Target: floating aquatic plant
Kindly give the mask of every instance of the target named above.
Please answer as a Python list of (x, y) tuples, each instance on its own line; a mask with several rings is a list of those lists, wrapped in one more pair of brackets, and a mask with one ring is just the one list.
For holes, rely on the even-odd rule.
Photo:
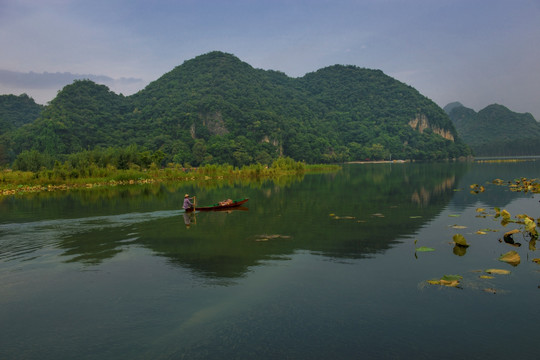
[(475, 184), (471, 184), (473, 185), (470, 185), (472, 195), (473, 194), (477, 194), (485, 191), (485, 187), (481, 185)]
[(509, 270), (501, 269), (491, 268), (493, 269), (486, 269), (485, 272), (489, 274), (506, 275), (510, 274), (510, 272)]
[(460, 234), (456, 234), (453, 236), (453, 240), (456, 245), (463, 247), (469, 247), (469, 245), (466, 240), (464, 236)]
[(416, 244), (418, 240), (417, 239), (414, 241), (415, 247), (415, 251), (420, 252), (430, 252), (435, 251), (435, 249), (430, 247), (423, 246), (419, 247), (416, 247)]
[(483, 228), (485, 229), (481, 229), (478, 231), (483, 232), (498, 232), (499, 230), (487, 228)]
[(436, 285), (440, 285), (450, 287), (458, 287), (463, 277), (459, 275), (444, 275), (442, 278), (429, 280), (427, 281), (429, 284)]
[(534, 219), (526, 215), (518, 215), (518, 217), (523, 216), (523, 221), (525, 226), (525, 230), (531, 235), (531, 238), (536, 239), (538, 238), (538, 234), (537, 225), (534, 220)]
[(513, 266), (516, 266), (520, 264), (521, 259), (519, 254), (515, 251), (511, 251), (502, 255), (499, 259), (499, 260), (507, 263)]
[(493, 184), (498, 185), (508, 185), (511, 191), (519, 192), (523, 192), (540, 193), (540, 184), (536, 178), (532, 179), (527, 178), (523, 177), (521, 178), (515, 179), (512, 181), (505, 181), (500, 179), (496, 179), (492, 181)]
[(431, 252), (436, 250), (433, 248), (422, 246), (421, 247), (417, 247), (415, 250), (419, 252)]

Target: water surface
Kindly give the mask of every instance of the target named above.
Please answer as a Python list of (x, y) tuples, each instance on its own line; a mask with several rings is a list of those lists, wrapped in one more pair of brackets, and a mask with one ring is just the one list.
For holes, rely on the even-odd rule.
[[(521, 234), (514, 236), (520, 247), (502, 242), (502, 234), (520, 224), (503, 225), (493, 217), (495, 207), (505, 208), (514, 216), (521, 213), (540, 218), (540, 195), (510, 192), (508, 187), (486, 184), (496, 178), (539, 177), (539, 161), (517, 163), (401, 164), (351, 165), (336, 173), (246, 184), (180, 184), (37, 194), (0, 198), (0, 358), (5, 359), (184, 359), (295, 359), (408, 358), (427, 359), (535, 357), (537, 350), (532, 339), (539, 317), (540, 266), (531, 260), (540, 257), (533, 241)], [(227, 212), (205, 212), (188, 216), (180, 209), (185, 192), (195, 194), (201, 206), (228, 198), (251, 198), (244, 209)], [(458, 289), (426, 284), (426, 280), (456, 273), (464, 277)], [(511, 250), (518, 251), (522, 260), (517, 267), (498, 261), (500, 255)], [(471, 246), (463, 251), (455, 252), (452, 235), (462, 233)], [(481, 280), (482, 271), (489, 268), (508, 269), (512, 273)], [(485, 193), (470, 194), (469, 184), (485, 184)], [(435, 248), (434, 252), (415, 252), (420, 245)], [(475, 234), (480, 229), (491, 229), (484, 235)], [(482, 218), (477, 208), (486, 208)]]

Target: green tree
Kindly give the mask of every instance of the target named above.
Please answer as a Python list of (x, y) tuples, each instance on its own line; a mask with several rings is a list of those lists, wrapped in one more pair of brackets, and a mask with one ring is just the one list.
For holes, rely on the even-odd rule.
[(44, 168), (48, 168), (52, 165), (52, 161), (51, 157), (47, 154), (43, 154), (34, 149), (30, 151), (24, 151), (18, 155), (14, 163), (13, 168), (16, 170), (37, 172)]

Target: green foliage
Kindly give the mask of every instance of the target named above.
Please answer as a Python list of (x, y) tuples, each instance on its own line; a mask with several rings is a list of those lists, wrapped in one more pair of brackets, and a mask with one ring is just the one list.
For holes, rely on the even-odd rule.
[(11, 148), (13, 143), (13, 132), (22, 126), (35, 120), (40, 114), (44, 108), (42, 105), (36, 104), (32, 98), (25, 94), (19, 96), (11, 95), (0, 95), (0, 166), (6, 165), (10, 163), (14, 160), (15, 154)]
[[(62, 161), (70, 155), (110, 148), (121, 149), (114, 166), (120, 169), (128, 169), (132, 163), (144, 168), (154, 162), (158, 167), (172, 162), (186, 166), (204, 166), (208, 164), (228, 164), (239, 168), (252, 164), (269, 165), (281, 156), (308, 163), (331, 163), (352, 160), (402, 158), (433, 160), (468, 155), (470, 150), (458, 139), (450, 119), (437, 105), (410, 87), (376, 70), (337, 65), (308, 74), (301, 78), (291, 78), (280, 72), (255, 69), (232, 55), (219, 52), (211, 52), (187, 61), (148, 85), (145, 89), (129, 97), (115, 94), (106, 87), (87, 80), (79, 80), (65, 87), (43, 111), (37, 120), (14, 131), (0, 148), (9, 158), (24, 151), (38, 150)], [(419, 118), (426, 119), (428, 129), (413, 129), (409, 122)], [(446, 140), (432, 129), (452, 134), (457, 141)], [(135, 150), (127, 150), (130, 145), (153, 154), (139, 157)]]
[(336, 165), (329, 166), (317, 165), (307, 166), (303, 163), (294, 161), (290, 158), (277, 158), (272, 167), (266, 166), (258, 163), (244, 166), (240, 168), (227, 164), (207, 164), (198, 168), (184, 168), (176, 164), (168, 164), (166, 168), (158, 168), (153, 161), (148, 168), (142, 168), (138, 165), (130, 162), (128, 169), (119, 169), (113, 164), (118, 163), (118, 159), (127, 153), (131, 155), (133, 161), (140, 161), (147, 156), (158, 159), (162, 157), (161, 152), (150, 153), (146, 151), (134, 153), (136, 149), (130, 147), (126, 149), (112, 148), (101, 150), (87, 151), (71, 155), (65, 162), (56, 161), (50, 169), (42, 165), (51, 158), (44, 156), (34, 150), (22, 152), (17, 161), (18, 167), (14, 170), (0, 170), (0, 195), (12, 195), (18, 193), (28, 193), (40, 191), (65, 190), (78, 187), (112, 186), (174, 181), (207, 181), (213, 179), (235, 181), (241, 179), (247, 179), (257, 181), (264, 179), (280, 179), (293, 177), (298, 178), (303, 176), (306, 171), (317, 172), (337, 171), (341, 168)]
[(35, 120), (40, 114), (44, 108), (42, 105), (36, 104), (32, 98), (25, 94), (19, 96), (11, 95), (0, 95), (0, 135), (18, 128)]
[(42, 169), (50, 167), (52, 162), (52, 158), (46, 154), (43, 154), (35, 150), (29, 151), (24, 151), (18, 155), (14, 163), (13, 167), (15, 170), (37, 172)]
[(303, 172), (305, 169), (305, 164), (301, 162), (298, 162), (289, 157), (281, 157), (277, 159), (272, 163), (271, 168), (274, 169), (285, 171), (290, 171)]

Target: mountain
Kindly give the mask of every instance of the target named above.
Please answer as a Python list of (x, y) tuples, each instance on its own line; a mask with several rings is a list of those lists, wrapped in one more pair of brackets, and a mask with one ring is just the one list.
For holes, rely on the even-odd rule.
[(493, 104), (488, 106), (477, 113), (473, 110), (462, 105), (455, 106), (456, 103), (451, 103), (444, 108), (454, 124), (460, 136), (471, 148), (476, 156), (495, 156), (540, 155), (540, 125), (530, 113), (516, 113), (501, 105)]
[(38, 104), (26, 94), (19, 95), (21, 96), (9, 95), (0, 95), (0, 165), (10, 162), (10, 158), (14, 156), (10, 150), (12, 143), (12, 132), (24, 125), (32, 122), (39, 117), (44, 107)]
[(443, 109), (448, 115), (452, 110), (456, 108), (463, 107), (463, 105), (459, 102), (454, 102), (447, 104)]
[[(119, 125), (123, 128), (124, 117), (130, 110), (129, 102), (124, 96), (113, 93), (104, 85), (99, 85), (89, 80), (77, 80), (72, 84), (65, 86), (42, 112), (40, 117), (33, 122), (21, 128), (14, 134), (15, 152), (20, 152), (27, 149), (35, 149), (51, 155), (66, 154), (77, 152), (98, 146), (111, 146), (119, 141), (122, 137), (118, 130)], [(130, 141), (120, 144), (129, 145)]]
[(1, 135), (20, 127), (25, 124), (30, 123), (36, 119), (40, 114), (44, 107), (38, 104), (26, 94), (23, 94), (18, 96), (12, 95), (0, 95), (0, 135)]
[(13, 136), (12, 154), (18, 154), (29, 149), (47, 153), (56, 158), (97, 147), (123, 147), (136, 145), (139, 149), (164, 152), (166, 162), (197, 165), (209, 163), (226, 163), (237, 166), (255, 162), (267, 164), (280, 155), (311, 163), (371, 159), (443, 159), (470, 155), (470, 150), (460, 139), (448, 115), (433, 102), (414, 89), (386, 75), (381, 71), (341, 65), (327, 67), (299, 78), (291, 78), (281, 72), (256, 69), (233, 55), (215, 51), (188, 60), (162, 76), (137, 93), (127, 97), (113, 93), (107, 87), (88, 80), (78, 80), (62, 89), (43, 111), (37, 120), (17, 130)]

